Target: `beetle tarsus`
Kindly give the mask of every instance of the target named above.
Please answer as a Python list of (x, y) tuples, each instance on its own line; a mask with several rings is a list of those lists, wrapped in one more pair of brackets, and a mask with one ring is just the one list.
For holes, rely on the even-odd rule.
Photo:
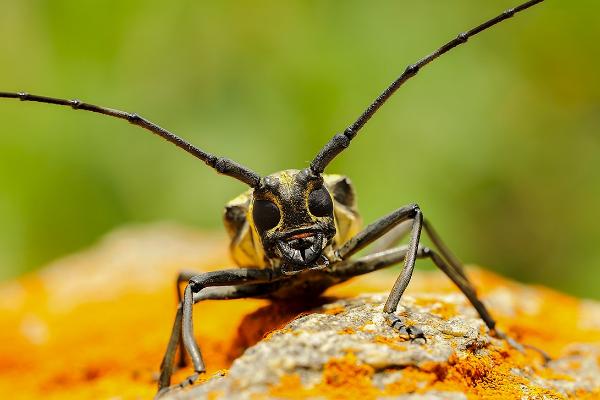
[(184, 380), (178, 384), (161, 388), (157, 393), (154, 398), (154, 400), (158, 400), (164, 396), (168, 393), (174, 390), (180, 390), (186, 387), (194, 384), (198, 379), (201, 374), (206, 371), (196, 371), (193, 375), (189, 376)]
[(412, 342), (418, 339), (423, 339), (426, 344), (427, 340), (422, 329), (416, 326), (406, 325), (402, 319), (392, 313), (386, 313), (385, 318), (388, 323), (393, 329), (397, 331), (401, 334), (406, 334), (411, 342)]
[(183, 381), (179, 384), (180, 389), (181, 388), (185, 388), (187, 386), (193, 385), (198, 379), (200, 375), (203, 372), (195, 372), (195, 373), (189, 376)]

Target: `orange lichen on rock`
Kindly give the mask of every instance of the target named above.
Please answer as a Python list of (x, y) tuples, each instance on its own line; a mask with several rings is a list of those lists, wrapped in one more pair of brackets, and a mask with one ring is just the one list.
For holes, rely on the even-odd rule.
[(353, 398), (358, 399), (372, 396), (375, 392), (371, 381), (374, 371), (373, 367), (363, 364), (357, 362), (356, 356), (352, 353), (348, 353), (344, 357), (331, 359), (325, 364), (322, 382), (315, 387), (318, 391), (333, 399)]
[(398, 335), (398, 336), (392, 339), (392, 338), (381, 336), (376, 336), (373, 341), (375, 343), (379, 343), (384, 344), (396, 350), (406, 350), (406, 346), (402, 344), (398, 343), (400, 342), (404, 342), (408, 340), (405, 336)]
[[(600, 359), (596, 359), (600, 351), (600, 329), (594, 328), (600, 316), (600, 305), (596, 304), (595, 314), (580, 312), (582, 302), (548, 289), (516, 284), (486, 272), (475, 270), (472, 274), (485, 295), (484, 299), (499, 321), (499, 327), (523, 343), (536, 345), (552, 354), (554, 360), (547, 365), (538, 351), (528, 349), (523, 353), (511, 347), (504, 341), (491, 338), (488, 331), (462, 296), (432, 295), (425, 293), (407, 297), (398, 312), (410, 324), (412, 319), (426, 320), (431, 324), (429, 334), (435, 343), (418, 345), (407, 343), (397, 344), (407, 338), (384, 331), (377, 331), (377, 306), (385, 297), (360, 297), (334, 303), (328, 307), (344, 307), (346, 311), (336, 314), (336, 326), (347, 324), (345, 329), (334, 331), (353, 353), (342, 358), (334, 357), (323, 366), (320, 377), (304, 369), (270, 387), (267, 398), (290, 398), (305, 397), (347, 399), (360, 398), (366, 400), (389, 396), (393, 397), (411, 393), (428, 395), (438, 398), (436, 393), (454, 393), (465, 394), (468, 399), (600, 399)], [(415, 357), (417, 350), (427, 353), (441, 343), (448, 341), (454, 354), (444, 361), (420, 362)], [(301, 339), (303, 333), (321, 334), (329, 319), (309, 318), (306, 323), (289, 326)], [(313, 348), (314, 342), (309, 340), (281, 340), (279, 346), (294, 346), (294, 351), (332, 352), (330, 345)], [(470, 327), (469, 341), (460, 346), (455, 346), (468, 331), (461, 332), (461, 323), (455, 324), (449, 321), (465, 318), (466, 314), (475, 317), (466, 326)], [(435, 313), (446, 298), (453, 307), (455, 312)], [(331, 336), (319, 336), (319, 340), (330, 344)], [(458, 330), (445, 334), (449, 326), (456, 326)], [(384, 345), (389, 348), (389, 352), (371, 345)], [(358, 339), (346, 340), (346, 335), (354, 335)], [(408, 355), (404, 359), (392, 351)], [(318, 371), (319, 364), (310, 366)], [(240, 368), (234, 373), (240, 377)], [(379, 357), (384, 351), (386, 358)], [(355, 384), (347, 387), (348, 381)]]
[(360, 386), (367, 386), (374, 371), (373, 368), (367, 365), (358, 365), (356, 357), (353, 353), (347, 353), (344, 357), (331, 359), (325, 364), (325, 368), (323, 374), (323, 384), (327, 386), (338, 387), (344, 387), (356, 384)]
[[(175, 311), (174, 283), (177, 271), (184, 269), (213, 270), (229, 264), (225, 241), (177, 227), (160, 226), (116, 232), (92, 249), (59, 261), (37, 273), (0, 285), (0, 399), (150, 398), (155, 393), (157, 372), (170, 331)], [(282, 398), (303, 398), (311, 395), (339, 399), (360, 398), (366, 400), (379, 396), (433, 390), (466, 392), (470, 398), (516, 398), (520, 396), (562, 398), (555, 393), (531, 384), (525, 385), (509, 370), (514, 366), (531, 368), (538, 376), (565, 381), (566, 375), (544, 369), (538, 356), (530, 350), (524, 355), (512, 350), (483, 347), (463, 358), (451, 358), (449, 362), (385, 370), (399, 375), (393, 382), (376, 383), (373, 376), (381, 371), (359, 360), (352, 352), (331, 359), (324, 365), (320, 383), (305, 388), (299, 375), (287, 374), (269, 390), (272, 395)], [(580, 351), (568, 346), (573, 343), (600, 343), (600, 329), (581, 325), (580, 301), (547, 289), (522, 286), (481, 270), (468, 271), (502, 329), (521, 342), (538, 346), (556, 357)], [(309, 302), (283, 302), (271, 304), (264, 300), (209, 301), (195, 307), (196, 333), (210, 374), (225, 368), (248, 347), (265, 338), (270, 342), (279, 335), (296, 334), (284, 325), (309, 311), (324, 313), (320, 317), (337, 318), (347, 310), (337, 306), (316, 311), (311, 309), (332, 300), (324, 298)], [(341, 285), (327, 292), (330, 297), (354, 296), (360, 293), (389, 290), (396, 276), (382, 270)], [(417, 292), (457, 294), (451, 282), (440, 273), (415, 274), (406, 298)], [(442, 321), (473, 310), (469, 306), (456, 308), (453, 304), (435, 304), (425, 296), (412, 298), (415, 304), (431, 306), (431, 314)], [(405, 351), (404, 337), (378, 336), (373, 342), (400, 351)], [(370, 331), (359, 326), (355, 329), (337, 328), (340, 336), (364, 335)], [(577, 391), (574, 398), (588, 399), (600, 398), (600, 391)], [(509, 313), (502, 308), (508, 291), (517, 300)], [(174, 377), (174, 381), (183, 379), (192, 370), (182, 370)], [(215, 391), (211, 396), (218, 399), (221, 392)]]
[(424, 297), (419, 297), (415, 302), (415, 304), (428, 307), (432, 310), (430, 312), (444, 319), (448, 319), (453, 317), (457, 315), (458, 311), (456, 305), (451, 303), (446, 302), (442, 302), (437, 299), (428, 298)]
[[(58, 261), (39, 271), (16, 280), (0, 283), (0, 399), (69, 399), (118, 397), (123, 399), (152, 397), (155, 392), (158, 369), (170, 332), (175, 311), (175, 279), (179, 270), (209, 271), (231, 265), (224, 238), (170, 225), (160, 225), (116, 231), (93, 248)], [(266, 300), (244, 300), (208, 301), (194, 308), (198, 339), (210, 374), (227, 367), (247, 347), (319, 303), (269, 305)], [(339, 289), (340, 293), (357, 293), (361, 289), (382, 287), (377, 279), (367, 278), (364, 285), (346, 286)], [(184, 369), (173, 378), (174, 382), (184, 379), (191, 372)]]
[[(159, 226), (154, 228), (136, 229), (116, 232), (93, 249), (57, 262), (39, 272), (0, 285), (0, 399), (70, 399), (119, 397), (123, 399), (152, 397), (155, 392), (158, 369), (169, 335), (175, 311), (175, 278), (178, 270), (193, 267), (200, 272), (224, 265), (227, 259), (225, 242), (196, 232), (169, 226)], [(199, 322), (197, 332), (210, 373), (229, 367), (232, 358), (229, 354), (238, 336), (238, 328), (243, 318), (268, 303), (263, 300), (233, 300), (225, 302), (210, 301), (195, 308), (195, 319)], [(190, 371), (181, 371), (173, 380), (183, 379)], [(262, 338), (262, 332), (252, 344)]]
[(347, 353), (344, 357), (331, 359), (325, 364), (321, 382), (315, 386), (307, 389), (302, 384), (300, 377), (297, 375), (284, 375), (278, 384), (270, 388), (269, 394), (275, 398), (296, 399), (302, 399), (317, 396), (324, 396), (330, 399), (367, 399), (374, 398), (378, 392), (371, 382), (374, 370), (371, 366), (358, 363), (355, 355), (351, 353)]
[[(380, 389), (371, 381), (375, 370), (368, 365), (359, 363), (352, 352), (339, 359), (332, 359), (325, 365), (320, 383), (308, 388), (304, 387), (298, 375), (285, 375), (279, 383), (270, 389), (269, 394), (276, 398), (294, 399), (298, 398), (321, 397), (332, 399), (360, 399), (367, 400), (388, 396), (395, 396), (413, 393), (427, 393), (432, 391), (465, 393), (468, 399), (480, 399), (511, 400), (525, 398), (538, 398), (561, 399), (565, 398), (560, 393), (533, 385), (525, 379), (513, 373), (511, 369), (517, 367), (514, 360), (507, 362), (507, 358), (512, 357), (526, 361), (526, 357), (510, 356), (509, 352), (492, 352), (486, 355), (470, 355), (461, 359), (454, 357), (447, 363), (426, 365), (419, 368), (412, 366), (396, 370), (401, 378)], [(385, 372), (395, 372), (395, 370), (389, 370)]]
[(323, 312), (326, 314), (332, 315), (336, 315), (343, 312), (345, 309), (344, 307), (338, 306), (336, 307), (326, 308)]
[(413, 367), (407, 367), (397, 371), (401, 373), (399, 379), (387, 385), (383, 391), (382, 389), (381, 396), (384, 392), (389, 395), (394, 395), (414, 393), (420, 393), (430, 388), (437, 381), (437, 376), (435, 372), (425, 370)]
[(512, 349), (505, 351), (492, 351), (487, 354), (478, 355), (470, 354), (463, 358), (452, 358), (448, 363), (436, 365), (433, 369), (437, 379), (430, 385), (430, 389), (449, 391), (456, 391), (464, 393), (471, 399), (517, 399), (527, 396), (550, 396), (550, 398), (564, 398), (558, 393), (532, 384), (526, 379), (513, 372), (516, 367), (526, 367), (534, 364), (530, 359)]
[(353, 328), (343, 328), (345, 329), (338, 330), (338, 334), (342, 335), (346, 335), (353, 334), (356, 332)]

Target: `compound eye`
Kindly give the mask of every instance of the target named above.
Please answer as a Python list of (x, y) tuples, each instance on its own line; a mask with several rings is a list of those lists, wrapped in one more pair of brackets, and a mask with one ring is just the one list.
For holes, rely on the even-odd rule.
[(308, 202), (309, 211), (315, 216), (319, 217), (328, 216), (332, 214), (333, 208), (331, 197), (329, 193), (325, 187), (319, 187), (311, 192), (309, 195)]
[(280, 217), (280, 212), (276, 204), (268, 200), (255, 200), (253, 207), (253, 218), (255, 223), (260, 230), (266, 230), (270, 229), (274, 227), (279, 223)]

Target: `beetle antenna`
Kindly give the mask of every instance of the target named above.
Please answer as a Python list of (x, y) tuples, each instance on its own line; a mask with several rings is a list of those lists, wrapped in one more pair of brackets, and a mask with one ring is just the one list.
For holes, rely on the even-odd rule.
[(252, 187), (257, 187), (260, 182), (260, 176), (251, 170), (227, 158), (222, 158), (206, 152), (189, 143), (183, 139), (148, 120), (136, 114), (108, 108), (82, 102), (78, 100), (68, 100), (30, 94), (21, 92), (17, 93), (7, 92), (0, 92), (0, 98), (16, 98), (22, 101), (29, 101), (45, 103), (71, 107), (76, 110), (83, 110), (101, 114), (125, 120), (133, 124), (143, 128), (155, 134), (172, 143), (201, 160), (219, 173), (232, 177)]
[(432, 53), (422, 58), (415, 63), (407, 66), (403, 73), (386, 88), (368, 107), (355, 122), (345, 129), (343, 133), (337, 134), (324, 146), (313, 160), (310, 166), (312, 171), (318, 174), (322, 173), (328, 164), (340, 153), (349, 146), (350, 142), (357, 134), (360, 130), (378, 110), (397, 90), (401, 86), (408, 80), (416, 75), (420, 69), (428, 64), (443, 54), (464, 43), (471, 37), (509, 18), (522, 11), (542, 2), (544, 0), (531, 0), (520, 5), (514, 8), (508, 9), (499, 15), (469, 30), (459, 34), (458, 36), (445, 44)]

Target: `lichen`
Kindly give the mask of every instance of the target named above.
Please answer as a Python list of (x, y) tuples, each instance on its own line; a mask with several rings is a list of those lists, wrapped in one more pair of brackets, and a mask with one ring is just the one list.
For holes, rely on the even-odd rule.
[[(296, 399), (312, 395), (338, 399), (355, 398), (366, 400), (379, 396), (436, 391), (466, 393), (469, 398), (570, 398), (587, 400), (600, 398), (600, 390), (591, 377), (589, 386), (581, 385), (579, 376), (598, 376), (600, 361), (600, 327), (582, 323), (581, 301), (548, 289), (520, 285), (479, 269), (468, 273), (504, 331), (521, 342), (540, 347), (558, 360), (545, 367), (537, 353), (528, 350), (525, 355), (506, 347), (501, 341), (487, 341), (489, 333), (472, 309), (442, 273), (416, 273), (398, 312), (417, 326), (428, 320), (426, 334), (451, 325), (453, 319), (468, 318), (474, 326), (462, 336), (440, 335), (453, 355), (444, 361), (416, 362), (409, 355), (435, 356), (428, 344), (411, 344), (406, 337), (384, 329), (379, 309), (386, 296), (364, 297), (348, 304), (368, 303), (369, 313), (351, 323), (344, 322), (350, 307), (334, 300), (364, 293), (388, 290), (395, 277), (385, 272), (371, 274), (336, 287), (319, 301), (269, 304), (266, 300), (211, 301), (195, 306), (196, 332), (209, 372), (193, 390), (206, 390), (206, 399), (231, 398), (230, 393), (220, 385), (238, 378), (236, 366), (243, 365), (249, 346), (279, 346), (282, 339), (303, 340), (332, 349), (342, 340), (369, 343), (367, 350), (347, 348), (323, 360), (308, 347), (302, 355), (308, 364), (291, 363), (288, 371), (279, 366), (273, 382), (255, 391), (257, 395)], [(195, 232), (161, 226), (151, 229), (120, 232), (108, 238), (95, 248), (68, 258), (38, 272), (0, 286), (0, 397), (13, 399), (150, 398), (156, 390), (156, 377), (175, 311), (174, 278), (178, 269), (191, 268), (201, 271), (228, 265), (225, 242)], [(321, 331), (300, 331), (303, 320), (319, 318), (332, 326), (332, 342), (319, 343)], [(598, 304), (586, 301), (586, 315), (600, 312)], [(315, 369), (316, 379), (304, 379), (310, 362)], [(377, 352), (398, 356), (395, 366)], [(182, 380), (191, 370), (180, 370), (172, 380)], [(461, 342), (466, 334), (472, 339), (469, 346)], [(254, 373), (266, 365), (250, 364)], [(254, 391), (252, 379), (245, 390)], [(223, 378), (223, 368), (231, 372)], [(213, 375), (221, 377), (216, 383)]]
[(324, 365), (321, 382), (311, 388), (305, 388), (302, 384), (299, 375), (284, 375), (278, 384), (270, 388), (269, 394), (276, 398), (293, 399), (300, 398), (302, 399), (314, 396), (324, 396), (330, 399), (368, 399), (375, 398), (378, 392), (371, 382), (374, 370), (371, 366), (357, 362), (356, 356), (352, 353), (349, 353), (344, 356), (339, 358), (332, 358)]
[[(385, 296), (375, 295), (337, 301), (328, 305), (323, 309), (345, 310), (333, 315), (318, 310), (285, 326), (295, 333), (295, 338), (282, 336), (268, 345), (260, 343), (249, 353), (240, 358), (232, 368), (231, 383), (242, 378), (248, 372), (261, 373), (250, 380), (244, 380), (243, 393), (262, 393), (263, 398), (297, 398), (372, 399), (412, 394), (437, 398), (438, 394), (450, 393), (463, 394), (469, 399), (565, 399), (594, 398), (600, 384), (600, 332), (577, 324), (578, 301), (549, 290), (518, 285), (486, 273), (476, 272), (477, 279), (493, 281), (496, 287), (487, 286), (484, 292), (493, 297), (495, 288), (502, 291), (501, 303), (496, 303), (498, 311), (499, 327), (526, 344), (546, 343), (540, 348), (552, 350), (556, 359), (547, 364), (539, 352), (529, 348), (523, 353), (509, 346), (506, 342), (493, 337), (463, 297), (432, 294), (406, 296), (398, 312), (406, 322), (419, 325), (426, 331), (427, 343), (411, 343), (406, 336), (393, 331), (383, 321), (380, 312)], [(442, 303), (453, 304), (456, 313), (433, 313)], [(562, 323), (562, 318), (571, 328), (560, 327), (553, 335), (553, 325)], [(243, 399), (229, 390), (223, 398)], [(517, 298), (538, 306), (522, 307)], [(278, 367), (256, 368), (267, 363)], [(280, 380), (271, 381), (278, 373), (283, 375)], [(549, 309), (557, 310), (556, 314), (548, 314)], [(330, 356), (321, 364), (322, 356)], [(581, 344), (574, 343), (573, 338), (579, 339)]]
[[(395, 396), (414, 393), (427, 393), (432, 391), (465, 393), (469, 399), (482, 399), (509, 400), (527, 398), (540, 398), (563, 399), (563, 395), (555, 391), (531, 384), (528, 380), (515, 374), (512, 370), (516, 365), (513, 360), (507, 362), (511, 352), (494, 351), (485, 356), (469, 355), (462, 358), (452, 357), (448, 363), (432, 364), (419, 368), (410, 366), (399, 370), (401, 378), (379, 390), (373, 383), (372, 379), (375, 371), (372, 367), (359, 362), (352, 352), (341, 358), (333, 358), (324, 365), (321, 382), (309, 388), (304, 387), (298, 375), (286, 375), (281, 378), (280, 382), (270, 388), (269, 395), (275, 398), (293, 399), (323, 396), (330, 399), (361, 399), (368, 400), (386, 396)], [(576, 392), (575, 396), (583, 395), (585, 392)]]

